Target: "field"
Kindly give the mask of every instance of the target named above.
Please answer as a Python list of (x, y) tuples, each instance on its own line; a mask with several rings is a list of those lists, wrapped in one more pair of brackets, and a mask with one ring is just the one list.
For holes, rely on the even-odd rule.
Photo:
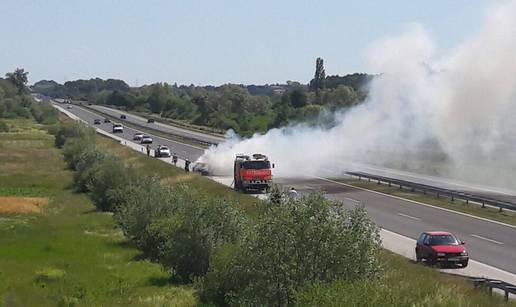
[[(141, 255), (123, 236), (114, 223), (111, 214), (96, 212), (87, 195), (75, 193), (72, 189), (72, 173), (66, 169), (59, 150), (53, 148), (53, 138), (46, 133), (43, 127), (28, 121), (11, 122), (17, 132), (0, 135), (0, 154), (1, 160), (0, 195), (4, 197), (32, 197), (47, 198), (49, 203), (41, 207), (41, 212), (18, 214), (0, 214), (0, 305), (13, 306), (71, 306), (191, 306), (199, 304), (192, 285), (174, 283), (159, 265), (148, 262)], [(312, 306), (516, 306), (516, 304), (505, 304), (500, 296), (490, 297), (486, 292), (477, 290), (469, 283), (457, 277), (447, 275), (385, 251), (381, 256), (384, 272), (381, 279), (356, 283), (336, 282), (315, 286), (300, 294), (300, 305)], [(175, 184), (179, 182), (188, 182), (206, 194), (238, 200), (243, 211), (253, 217), (261, 201), (250, 196), (237, 193), (228, 188), (195, 174), (185, 174), (182, 170), (135, 152), (109, 139), (98, 136), (97, 140), (101, 147), (120, 156), (123, 160), (147, 173), (159, 176), (164, 184)]]
[(41, 212), (0, 214), (0, 306), (69, 306), (78, 304), (82, 306), (191, 306), (197, 304), (191, 287), (174, 285), (168, 282), (168, 274), (162, 271), (160, 266), (141, 259), (139, 251), (126, 242), (108, 214), (96, 212), (87, 195), (74, 193), (71, 189), (72, 174), (66, 169), (59, 150), (53, 148), (53, 137), (47, 134), (43, 128), (29, 121), (9, 122), (15, 126), (14, 133), (0, 134), (0, 202), (3, 197), (17, 198), (28, 197), (49, 198), (49, 203), (43, 206)]

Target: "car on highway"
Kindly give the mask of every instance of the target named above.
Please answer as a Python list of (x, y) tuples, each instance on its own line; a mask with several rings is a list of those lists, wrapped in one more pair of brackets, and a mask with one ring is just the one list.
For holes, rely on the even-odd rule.
[(171, 157), (171, 153), (169, 148), (166, 146), (162, 145), (158, 145), (155, 151), (155, 157), (160, 158), (167, 157)]
[(112, 130), (113, 133), (123, 133), (123, 126), (120, 124), (114, 124)]
[(155, 120), (151, 118), (147, 120), (147, 123), (155, 123)]
[(72, 109), (72, 107), (73, 106), (69, 105), (65, 108), (70, 109)]
[(153, 140), (152, 137), (148, 136), (149, 135), (146, 135), (142, 136), (142, 137), (140, 141), (141, 144), (152, 144)]
[(104, 118), (104, 123), (109, 123), (112, 121), (110, 119), (106, 118)]
[(138, 132), (133, 135), (133, 140), (137, 141), (141, 141), (141, 140), (144, 135), (143, 133)]
[(209, 175), (209, 171), (208, 164), (201, 162), (195, 162), (192, 167), (192, 171), (195, 172), (199, 173), (203, 176), (205, 176)]
[(120, 114), (120, 119), (126, 119), (126, 115), (122, 114), (121, 116)]
[(459, 265), (463, 268), (467, 267), (469, 260), (469, 255), (465, 248), (465, 243), (457, 238), (456, 236), (449, 232), (441, 231), (429, 231), (421, 234), (418, 239), (416, 245), (416, 260), (419, 262), (423, 260), (430, 264)]
[(95, 124), (93, 125), (97, 125), (101, 124), (101, 123), (100, 119), (95, 119), (93, 123)]

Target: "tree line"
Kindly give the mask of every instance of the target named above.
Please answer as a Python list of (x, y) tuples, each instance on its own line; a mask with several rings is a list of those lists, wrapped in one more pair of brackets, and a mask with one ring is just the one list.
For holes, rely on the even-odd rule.
[[(33, 118), (39, 123), (49, 124), (58, 122), (58, 112), (54, 108), (47, 104), (36, 101), (30, 94), (30, 92), (26, 85), (28, 73), (23, 69), (18, 68), (13, 72), (6, 73), (5, 78), (0, 78), (0, 119), (27, 118)], [(9, 125), (4, 121), (0, 121), (0, 132), (5, 132), (9, 131)]]
[(183, 121), (189, 124), (208, 126), (223, 130), (232, 129), (239, 134), (247, 136), (257, 132), (264, 132), (270, 129), (294, 123), (306, 123), (316, 125), (332, 125), (332, 115), (336, 109), (348, 108), (364, 100), (367, 94), (366, 86), (373, 76), (365, 74), (355, 74), (343, 76), (325, 76), (323, 59), (317, 58), (315, 77), (307, 85), (290, 81), (285, 84), (265, 85), (255, 85), (227, 84), (220, 86), (201, 86), (158, 83), (136, 87), (131, 87), (122, 80), (111, 79), (103, 80), (98, 78), (87, 80), (70, 81), (60, 84), (54, 81), (39, 81), (32, 87), (33, 91), (52, 97), (87, 101), (97, 104), (116, 106), (128, 110), (153, 113), (163, 117)]
[(379, 276), (380, 268), (378, 257), (380, 242), (378, 228), (368, 217), (363, 206), (347, 209), (339, 202), (326, 199), (322, 193), (315, 193), (296, 199), (288, 198), (282, 190), (276, 187), (269, 200), (260, 204), (256, 215), (245, 215), (236, 201), (214, 197), (186, 183), (165, 186), (161, 183), (160, 178), (144, 174), (129, 165), (125, 165), (123, 160), (98, 148), (95, 143), (95, 132), (84, 124), (76, 123), (66, 123), (54, 131), (56, 146), (62, 148), (65, 159), (71, 169), (75, 171), (74, 179), (76, 190), (89, 194), (98, 210), (112, 212), (115, 220), (127, 238), (139, 248), (148, 259), (160, 263), (176, 282), (194, 285), (201, 301), (207, 305), (234, 306), (282, 306), (294, 304), (305, 289), (313, 285), (340, 280), (351, 282), (367, 280)]

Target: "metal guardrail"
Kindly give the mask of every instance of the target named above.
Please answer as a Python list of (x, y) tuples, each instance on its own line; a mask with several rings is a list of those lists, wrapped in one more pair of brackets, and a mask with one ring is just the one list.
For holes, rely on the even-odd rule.
[(424, 193), (422, 194), (433, 193), (438, 197), (442, 196), (449, 197), (453, 202), (456, 198), (463, 200), (467, 203), (472, 202), (480, 203), (483, 208), (487, 205), (499, 208), (499, 211), (503, 211), (503, 209), (516, 210), (516, 202), (507, 201), (472, 193), (461, 191), (442, 188), (393, 178), (383, 176), (379, 176), (362, 172), (347, 172), (348, 175), (354, 176), (360, 179), (365, 178), (369, 180), (373, 180), (379, 183), (384, 182), (390, 186), (394, 185), (399, 186), (400, 189), (404, 188), (408, 188), (413, 192), (418, 191)]
[(511, 284), (500, 280), (485, 278), (468, 277), (467, 279), (473, 283), (475, 287), (479, 287), (488, 288), (489, 292), (492, 296), (493, 289), (498, 289), (503, 291), (505, 300), (508, 301), (509, 299), (509, 294), (511, 294), (516, 295), (516, 285)]

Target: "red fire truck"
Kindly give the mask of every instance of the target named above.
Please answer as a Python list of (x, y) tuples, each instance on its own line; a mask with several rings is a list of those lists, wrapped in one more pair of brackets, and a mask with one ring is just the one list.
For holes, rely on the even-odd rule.
[(251, 190), (260, 190), (260, 191), (269, 189), (272, 185), (272, 172), (271, 165), (273, 169), (275, 164), (271, 164), (267, 156), (260, 154), (247, 155), (241, 154), (237, 154), (234, 163), (234, 184), (235, 190), (240, 190), (244, 191)]

